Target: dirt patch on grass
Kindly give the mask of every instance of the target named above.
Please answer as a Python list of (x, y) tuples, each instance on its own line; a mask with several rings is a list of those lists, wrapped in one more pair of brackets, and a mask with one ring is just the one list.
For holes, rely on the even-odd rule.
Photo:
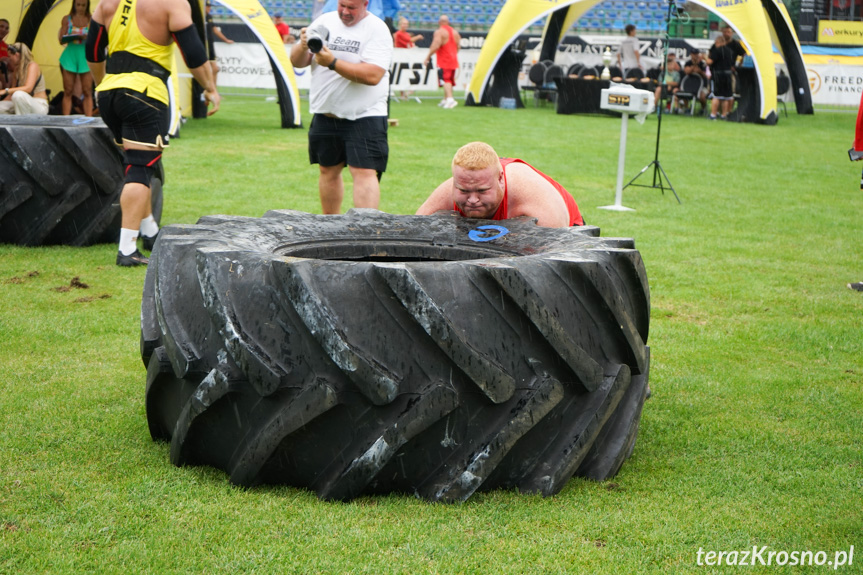
[(29, 271), (24, 277), (16, 276), (6, 279), (3, 283), (12, 284), (21, 284), (25, 283), (27, 279), (34, 278), (40, 275), (38, 271)]
[(63, 293), (71, 291), (73, 288), (78, 289), (89, 289), (89, 285), (80, 281), (79, 276), (74, 276), (70, 281), (69, 285), (65, 286), (59, 286), (51, 289), (53, 291)]

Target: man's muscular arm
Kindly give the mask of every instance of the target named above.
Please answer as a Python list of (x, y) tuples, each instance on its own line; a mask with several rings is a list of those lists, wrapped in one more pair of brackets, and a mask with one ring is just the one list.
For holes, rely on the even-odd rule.
[(434, 32), (433, 40), (428, 53), (424, 61), (424, 65), (428, 65), (433, 55), (448, 41), (449, 37), (448, 33), (445, 30), (439, 29)]
[(439, 186), (419, 208), (415, 215), (430, 215), (438, 211), (444, 210), (453, 211), (453, 205), (452, 193), (453, 185), (453, 179), (449, 178)]
[(348, 80), (362, 84), (372, 86), (376, 86), (381, 80), (386, 72), (386, 70), (377, 65), (366, 62), (359, 62), (355, 63), (337, 59), (325, 45), (318, 54), (314, 54), (314, 59), (317, 64), (326, 67), (330, 67), (333, 62), (337, 60), (336, 64), (331, 68), (337, 73)]
[(521, 164), (513, 164), (507, 167), (508, 218), (523, 216), (537, 218), (537, 225), (544, 227), (569, 227), (569, 214), (566, 204), (558, 191), (544, 178), (529, 167)]
[(88, 36), (85, 48), (89, 67), (94, 79), (94, 85), (98, 87), (105, 75), (105, 53), (107, 45), (107, 29), (117, 5), (117, 0), (102, 0), (91, 13), (91, 23), (89, 27)]
[[(203, 87), (206, 100), (214, 105), (208, 112), (208, 116), (217, 112), (220, 106), (220, 97), (213, 80), (211, 68), (205, 56), (202, 63), (196, 66), (197, 61), (190, 62), (190, 72), (197, 82)], [(193, 24), (190, 5), (186, 2), (170, 2), (166, 4), (168, 12), (168, 28), (175, 39), (183, 34)], [(194, 48), (196, 52), (199, 48), (203, 50), (203, 44), (198, 37), (194, 38)], [(187, 40), (177, 40), (182, 52)]]
[(301, 28), (299, 41), (294, 44), (290, 53), (290, 59), (294, 67), (301, 68), (309, 66), (312, 60), (313, 54), (309, 51), (307, 41), (307, 28)]

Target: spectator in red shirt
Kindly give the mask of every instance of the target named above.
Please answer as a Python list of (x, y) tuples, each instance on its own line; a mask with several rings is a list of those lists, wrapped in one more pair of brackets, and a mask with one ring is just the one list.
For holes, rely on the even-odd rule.
[(276, 12), (273, 17), (275, 26), (285, 44), (292, 44), (297, 40), (291, 33), (290, 26), (283, 21), (283, 12)]
[[(395, 48), (411, 48), (415, 47), (415, 42), (424, 39), (422, 34), (411, 35), (407, 30), (410, 22), (404, 17), (399, 18), (399, 28), (393, 35)], [(414, 97), (418, 103), (421, 103), (420, 99), (414, 95), (414, 92), (400, 91), (400, 99), (406, 99), (410, 97)]]
[(409, 25), (409, 21), (404, 17), (399, 18), (399, 29), (394, 34), (394, 48), (411, 48), (415, 47), (415, 42), (423, 39), (423, 35), (420, 34), (412, 35), (407, 31)]
[[(9, 21), (6, 19), (0, 18), (0, 65), (5, 64), (8, 59), (8, 46), (5, 41), (5, 38), (8, 34), (10, 26)], [(1, 78), (0, 77), (0, 83), (5, 79)]]

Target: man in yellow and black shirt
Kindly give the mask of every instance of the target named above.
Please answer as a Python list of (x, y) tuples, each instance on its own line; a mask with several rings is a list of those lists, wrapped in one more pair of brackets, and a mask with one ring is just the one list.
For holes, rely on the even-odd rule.
[(150, 181), (163, 150), (168, 145), (169, 101), (167, 85), (173, 52), (172, 43), (177, 43), (193, 76), (203, 87), (206, 100), (213, 105), (210, 115), (219, 109), (220, 97), (213, 81), (205, 48), (193, 25), (189, 2), (174, 0), (102, 0), (93, 13), (86, 46), (87, 58), (96, 81), (101, 116), (114, 135), (116, 143), (124, 148), (125, 181), (120, 201), (122, 217), (119, 249), (116, 264), (123, 266), (145, 265), (150, 261), (137, 250), (137, 239), (140, 232), (145, 248), (152, 249), (159, 228), (151, 212)]

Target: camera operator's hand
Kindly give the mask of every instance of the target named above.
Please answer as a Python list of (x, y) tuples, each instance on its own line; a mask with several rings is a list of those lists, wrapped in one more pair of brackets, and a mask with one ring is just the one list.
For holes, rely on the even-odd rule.
[(314, 59), (317, 64), (323, 67), (329, 67), (336, 58), (329, 50), (326, 46), (323, 46), (319, 52), (314, 55)]
[(303, 27), (300, 31), (299, 44), (303, 51), (308, 51), (307, 34), (307, 28)]

